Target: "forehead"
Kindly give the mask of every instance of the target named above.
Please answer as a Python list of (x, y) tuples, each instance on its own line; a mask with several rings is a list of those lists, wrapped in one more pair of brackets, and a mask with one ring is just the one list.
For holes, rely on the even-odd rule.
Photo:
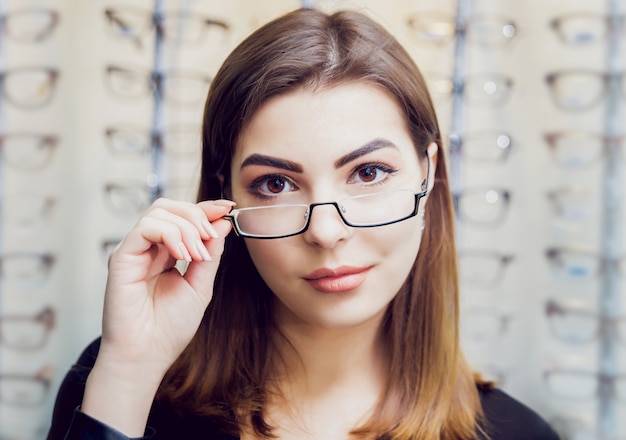
[(241, 134), (236, 147), (232, 165), (233, 169), (238, 169), (245, 158), (252, 154), (264, 154), (293, 160), (303, 163), (316, 163), (323, 158), (334, 161), (338, 157), (375, 139), (383, 138), (393, 143), (405, 154), (417, 158), (414, 147), (406, 122), (406, 118), (400, 107), (389, 93), (374, 85), (363, 82), (352, 82), (327, 88), (312, 90), (303, 87), (271, 99), (259, 108)]

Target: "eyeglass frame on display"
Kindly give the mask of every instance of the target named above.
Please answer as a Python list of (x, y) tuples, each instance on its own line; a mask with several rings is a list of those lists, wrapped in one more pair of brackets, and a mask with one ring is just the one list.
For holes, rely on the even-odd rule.
[[(613, 264), (621, 275), (623, 275), (624, 271), (619, 265), (626, 263), (626, 256), (616, 257), (606, 257), (596, 252), (580, 247), (555, 247), (546, 248), (545, 254), (551, 264), (555, 265), (560, 262), (559, 256), (565, 253), (590, 258), (595, 262), (599, 263), (596, 272), (591, 274), (587, 273), (583, 275), (586, 278), (596, 277), (601, 275), (604, 271), (607, 264)], [(567, 274), (568, 276), (579, 275), (573, 274), (568, 269)]]
[[(55, 10), (44, 8), (34, 7), (30, 8), (15, 9), (9, 12), (0, 15), (0, 33), (13, 41), (16, 41), (24, 43), (35, 43), (43, 41), (49, 37), (57, 26), (59, 21), (59, 15)], [(8, 20), (13, 19), (21, 15), (36, 14), (42, 14), (42, 13), (48, 16), (50, 19), (47, 25), (38, 32), (33, 34), (30, 38), (21, 38), (11, 33), (11, 26), (7, 25)]]
[[(478, 228), (487, 228), (489, 229), (498, 227), (502, 225), (510, 208), (511, 193), (507, 189), (489, 186), (476, 186), (466, 188), (457, 193), (452, 193), (452, 199), (456, 217), (465, 225)], [(502, 200), (502, 205), (503, 207), (500, 214), (495, 219), (489, 220), (477, 220), (468, 216), (461, 207), (461, 203), (463, 198), (477, 191), (484, 191), (486, 195), (487, 193), (494, 192), (498, 194), (498, 200)]]
[[(455, 18), (452, 14), (448, 14), (442, 11), (421, 11), (410, 15), (405, 21), (410, 30), (419, 34), (420, 29), (417, 24), (421, 21), (431, 25), (443, 25), (448, 26), (448, 32), (436, 34), (430, 33), (434, 38), (417, 37), (418, 41), (439, 47), (452, 42), (455, 38), (457, 34), (462, 33), (467, 36), (469, 40), (476, 42), (479, 46), (497, 49), (502, 49), (508, 46), (518, 34), (518, 27), (514, 21), (506, 17), (488, 14), (471, 16), (460, 28)], [(499, 43), (490, 43), (475, 36), (473, 30), (478, 24), (487, 22), (494, 23), (498, 22), (502, 23), (501, 32), (501, 39)], [(507, 35), (506, 29), (512, 29), (512, 35)], [(422, 20), (425, 16), (427, 20)]]
[[(545, 310), (550, 326), (553, 335), (560, 340), (570, 343), (577, 344), (582, 344), (591, 342), (610, 329), (616, 334), (621, 342), (626, 344), (626, 328), (621, 329), (619, 324), (626, 325), (626, 316), (603, 316), (602, 314), (593, 312), (587, 308), (579, 305), (572, 305), (566, 306), (550, 298), (545, 304)], [(557, 315), (575, 315), (584, 317), (595, 322), (594, 326), (595, 330), (585, 338), (576, 340), (566, 337), (557, 330), (553, 317)]]
[[(512, 151), (514, 143), (511, 136), (504, 132), (497, 130), (481, 130), (468, 132), (464, 134), (452, 134), (448, 137), (450, 144), (457, 148), (462, 152), (462, 158), (468, 162), (484, 164), (499, 163), (505, 162), (509, 157)], [(477, 150), (477, 147), (467, 148), (471, 145), (486, 143), (488, 137), (490, 141), (494, 140), (491, 136), (495, 136), (495, 143), (490, 149), (500, 153), (492, 157), (480, 156), (480, 157), (472, 155), (472, 150)], [(505, 145), (500, 145), (501, 138), (506, 138)]]
[[(23, 67), (12, 68), (0, 71), (0, 96), (17, 108), (25, 110), (32, 110), (42, 108), (49, 104), (52, 100), (60, 74), (58, 70), (54, 68), (44, 67), (35, 67), (21, 66)], [(29, 72), (41, 72), (46, 74), (49, 79), (50, 93), (42, 100), (34, 104), (25, 104), (22, 102), (16, 100), (8, 93), (7, 82), (7, 78), (16, 75)]]
[[(460, 83), (456, 83), (450, 75), (433, 72), (426, 72), (425, 77), (429, 89), (435, 101), (442, 96), (446, 99), (457, 93), (464, 93), (465, 100), (468, 104), (475, 105), (479, 107), (503, 107), (508, 103), (514, 87), (514, 81), (510, 76), (497, 73), (477, 73), (467, 75)], [(474, 100), (471, 95), (467, 93), (469, 84), (474, 85), (482, 82), (483, 95), (490, 97), (495, 96), (495, 92), (491, 94), (484, 90), (486, 84), (494, 84), (497, 90), (498, 86), (502, 86), (504, 90), (498, 99), (478, 101)], [(436, 82), (445, 82), (448, 86), (442, 91), (435, 90), (443, 87), (435, 87)]]
[[(0, 315), (0, 345), (19, 351), (31, 351), (40, 349), (44, 347), (55, 325), (55, 312), (52, 308), (48, 306), (34, 316), (22, 315)], [(14, 344), (6, 335), (9, 331), (5, 326), (15, 322), (22, 323), (32, 323), (32, 326), (43, 327), (41, 335), (35, 343), (27, 344)]]
[[(56, 259), (55, 256), (49, 253), (21, 251), (17, 251), (0, 254), (0, 280), (15, 286), (26, 286), (33, 282), (43, 282), (49, 275)], [(37, 277), (21, 282), (7, 278), (6, 269), (5, 267), (7, 259), (12, 259), (15, 258), (27, 258), (35, 261), (38, 263), (37, 267), (42, 269), (36, 273)]]
[[(551, 153), (553, 158), (558, 165), (564, 168), (580, 168), (588, 166), (592, 164), (602, 156), (607, 154), (608, 149), (611, 145), (624, 142), (626, 135), (618, 136), (609, 136), (598, 133), (586, 131), (560, 131), (544, 133), (543, 137)], [(576, 163), (566, 163), (558, 160), (559, 141), (563, 139), (571, 138), (578, 137), (589, 140), (589, 145), (593, 145), (597, 145), (595, 142), (592, 144), (591, 141), (600, 141), (601, 145), (601, 150), (592, 158), (585, 161), (579, 161)]]
[[(105, 73), (107, 88), (115, 97), (131, 101), (141, 100), (151, 95), (156, 97), (164, 102), (180, 106), (191, 106), (199, 104), (206, 94), (212, 81), (212, 76), (200, 72), (176, 69), (169, 71), (158, 71), (136, 67), (124, 67), (117, 65), (111, 64), (106, 66)], [(206, 84), (206, 88), (203, 93), (194, 94), (194, 100), (184, 101), (177, 100), (168, 95), (164, 86), (164, 82), (171, 78), (186, 80), (196, 80)], [(127, 76), (133, 75), (136, 82), (137, 78), (141, 77), (143, 85), (147, 86), (140, 95), (130, 96), (116, 89), (113, 83), (116, 73), (121, 73)]]
[[(201, 151), (200, 140), (200, 127), (196, 125), (182, 126), (184, 125), (168, 126), (161, 130), (155, 131), (138, 125), (126, 124), (106, 127), (104, 133), (109, 151), (113, 154), (128, 155), (145, 155), (150, 153), (155, 145), (163, 151), (167, 153), (174, 153), (177, 157), (199, 155)], [(115, 141), (116, 135), (128, 134), (130, 133), (143, 138), (147, 142), (142, 142), (142, 148), (126, 149), (117, 147), (118, 142)], [(181, 143), (166, 141), (171, 134), (195, 134), (197, 138), (193, 149), (191, 148), (181, 148)]]
[[(550, 28), (554, 31), (563, 43), (573, 45), (578, 45), (598, 43), (607, 39), (609, 34), (614, 31), (623, 32), (624, 16), (618, 17), (619, 25), (622, 27), (614, 28), (613, 23), (614, 17), (608, 14), (600, 14), (585, 12), (575, 12), (557, 16), (550, 20), (549, 24)], [(603, 32), (601, 37), (590, 40), (588, 34), (586, 35), (587, 39), (586, 41), (574, 41), (566, 36), (566, 34), (562, 28), (565, 21), (582, 18), (587, 19), (591, 19), (604, 24)]]
[[(556, 106), (562, 110), (568, 112), (581, 112), (591, 109), (601, 102), (607, 96), (610, 86), (611, 81), (619, 81), (624, 83), (626, 76), (624, 72), (616, 73), (602, 72), (583, 69), (568, 69), (548, 73), (544, 78), (551, 93), (552, 99)], [(585, 104), (579, 104), (575, 106), (564, 104), (562, 99), (558, 99), (557, 92), (557, 84), (558, 80), (573, 75), (585, 76), (600, 80), (602, 86), (599, 95)], [(626, 91), (622, 84), (622, 99), (626, 95)], [(578, 89), (583, 88), (579, 86)]]
[[(458, 251), (459, 269), (460, 278), (462, 283), (467, 283), (472, 286), (489, 287), (493, 287), (501, 281), (505, 271), (515, 258), (513, 254), (503, 252), (493, 249), (463, 249)], [(482, 258), (483, 260), (487, 259), (494, 262), (496, 266), (493, 271), (493, 275), (479, 280), (475, 278), (469, 278), (464, 276), (463, 266), (463, 262), (473, 258)]]
[[(42, 134), (26, 132), (14, 132), (12, 133), (0, 133), (0, 155), (5, 163), (20, 171), (38, 171), (48, 165), (52, 157), (53, 152), (57, 148), (59, 141), (59, 137), (52, 134)], [(7, 154), (7, 140), (16, 139), (31, 138), (39, 141), (37, 146), (40, 150), (46, 148), (44, 159), (37, 162), (27, 163), (24, 167), (24, 161), (13, 161), (11, 154)], [(13, 149), (24, 150), (23, 145), (19, 145)]]
[[(143, 45), (141, 35), (142, 34), (153, 28), (158, 30), (159, 34), (167, 41), (172, 39), (165, 32), (164, 21), (173, 16), (185, 15), (184, 20), (194, 19), (196, 22), (200, 22), (204, 25), (203, 29), (214, 26), (221, 29), (225, 34), (230, 30), (230, 26), (226, 21), (215, 18), (202, 15), (198, 13), (182, 10), (175, 10), (167, 11), (161, 14), (156, 14), (150, 10), (125, 6), (123, 7), (109, 8), (105, 9), (104, 13), (111, 28), (118, 29), (120, 22), (119, 13), (130, 13), (145, 18), (144, 29), (134, 29), (134, 31), (128, 34), (111, 31), (118, 37), (130, 39), (138, 49), (142, 49)], [(202, 39), (199, 37), (194, 41), (174, 38), (173, 41), (188, 44), (199, 44)]]
[[(31, 407), (43, 405), (50, 391), (54, 367), (50, 365), (45, 365), (40, 370), (33, 374), (17, 373), (0, 373), (0, 389), (2, 386), (4, 381), (14, 381), (19, 383), (23, 383), (27, 382), (31, 384), (37, 384), (41, 392), (37, 399), (33, 399), (27, 402), (11, 400), (6, 400), (7, 398), (5, 394), (0, 392), (0, 403), (18, 407)], [(20, 397), (25, 394), (20, 393)]]
[[(580, 400), (591, 400), (598, 397), (607, 397), (618, 401), (623, 404), (626, 404), (626, 396), (622, 397), (614, 394), (615, 388), (614, 386), (617, 381), (623, 382), (626, 386), (626, 374), (617, 374), (611, 375), (574, 368), (551, 368), (544, 371), (543, 377), (546, 384), (547, 389), (551, 391), (556, 397)], [(593, 395), (575, 396), (571, 394), (565, 395), (555, 391), (553, 384), (550, 379), (558, 375), (570, 375), (570, 379), (585, 377), (589, 377), (594, 378), (597, 382)], [(571, 391), (572, 387), (567, 388)]]

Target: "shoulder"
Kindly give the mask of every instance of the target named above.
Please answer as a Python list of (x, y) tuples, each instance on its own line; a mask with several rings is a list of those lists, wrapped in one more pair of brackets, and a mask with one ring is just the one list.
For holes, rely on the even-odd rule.
[(529, 440), (558, 440), (558, 436), (545, 420), (534, 411), (498, 388), (489, 388), (479, 387), (479, 393), (485, 417), (485, 428), (491, 440), (505, 439), (510, 440), (520, 439)]

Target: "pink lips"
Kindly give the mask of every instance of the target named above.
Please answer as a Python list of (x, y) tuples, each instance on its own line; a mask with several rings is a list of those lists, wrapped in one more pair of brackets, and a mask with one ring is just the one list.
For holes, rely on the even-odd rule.
[(315, 289), (324, 293), (338, 293), (350, 291), (356, 289), (364, 282), (371, 267), (355, 267), (344, 266), (334, 269), (318, 269), (303, 278)]

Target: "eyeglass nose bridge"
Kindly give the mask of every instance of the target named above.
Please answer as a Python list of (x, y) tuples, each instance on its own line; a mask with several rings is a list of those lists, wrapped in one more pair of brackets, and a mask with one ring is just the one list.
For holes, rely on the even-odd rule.
[(352, 224), (345, 218), (344, 214), (346, 211), (345, 206), (337, 201), (326, 202), (314, 203), (310, 204), (305, 216), (306, 223), (303, 232), (309, 228), (312, 214), (314, 208), (320, 206), (326, 205), (330, 205), (334, 206), (340, 217), (342, 221), (345, 225), (352, 226)]

